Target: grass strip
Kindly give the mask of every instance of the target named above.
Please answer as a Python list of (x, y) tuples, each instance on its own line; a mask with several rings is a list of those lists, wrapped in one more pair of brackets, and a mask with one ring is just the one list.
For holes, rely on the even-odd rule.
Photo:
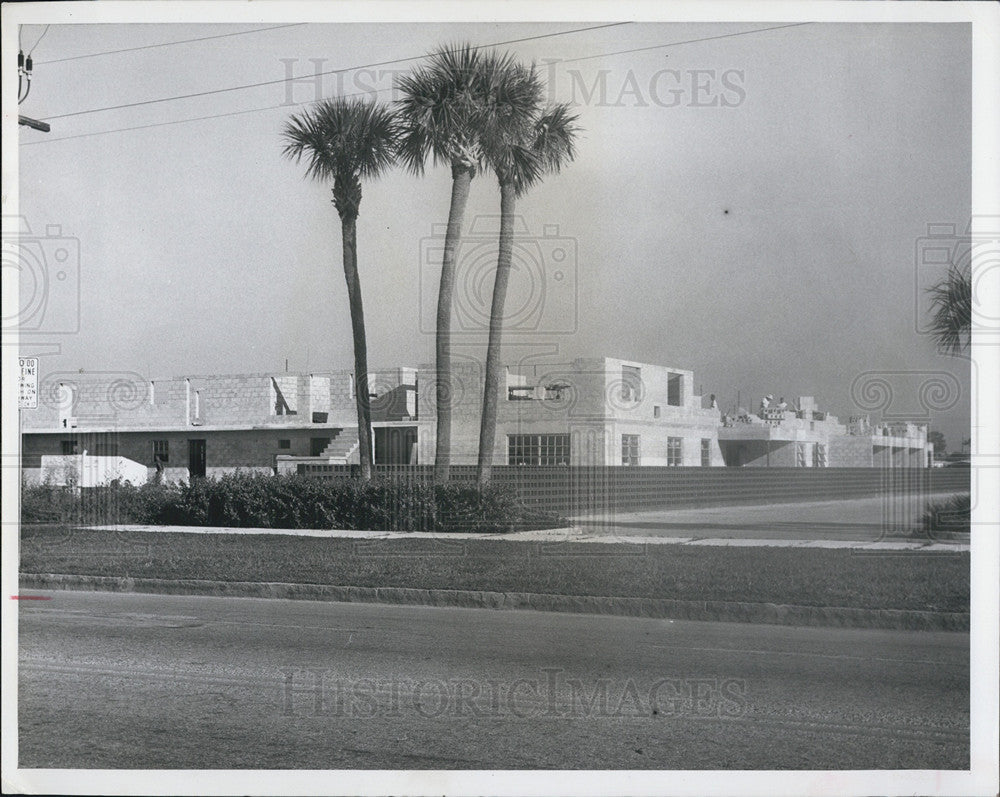
[(371, 587), (390, 587), (745, 602), (953, 612), (969, 612), (970, 554), (928, 554), (901, 552), (860, 554), (845, 549), (739, 548), (621, 544), (540, 543), (493, 540), (402, 539), (388, 540), (322, 539), (264, 535), (252, 536), (101, 531), (58, 526), (24, 527), (21, 533), (20, 572), (148, 578), (297, 583)]

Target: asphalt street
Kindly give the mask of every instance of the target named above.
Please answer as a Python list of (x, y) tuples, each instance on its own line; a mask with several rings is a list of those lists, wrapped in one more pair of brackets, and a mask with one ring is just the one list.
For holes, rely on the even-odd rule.
[(967, 634), (705, 623), (604, 616), (270, 600), (56, 591), (19, 601), (19, 759), (21, 767), (83, 768), (566, 769), (838, 769), (963, 769), (969, 766), (969, 638)]

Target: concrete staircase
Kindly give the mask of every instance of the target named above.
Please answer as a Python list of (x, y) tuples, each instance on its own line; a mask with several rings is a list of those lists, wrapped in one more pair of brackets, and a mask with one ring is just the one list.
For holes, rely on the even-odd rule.
[(329, 464), (349, 464), (352, 456), (357, 450), (359, 446), (359, 442), (357, 429), (343, 429), (336, 435), (321, 453), (320, 457), (329, 461)]

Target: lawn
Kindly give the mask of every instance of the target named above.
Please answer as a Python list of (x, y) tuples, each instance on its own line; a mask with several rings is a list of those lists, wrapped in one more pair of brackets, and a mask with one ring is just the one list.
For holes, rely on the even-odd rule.
[(83, 530), (62, 526), (24, 526), (21, 533), (21, 572), (235, 581), (268, 581), (353, 586), (396, 587), (774, 603), (815, 606), (969, 612), (970, 554), (853, 553), (849, 550), (661, 545), (540, 543), (493, 540), (400, 539), (371, 541), (261, 535), (252, 536)]

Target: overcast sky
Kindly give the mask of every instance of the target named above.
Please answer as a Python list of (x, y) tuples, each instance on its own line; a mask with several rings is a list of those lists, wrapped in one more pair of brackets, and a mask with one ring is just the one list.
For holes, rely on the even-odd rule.
[[(600, 23), (301, 25), (163, 47), (149, 45), (271, 27), (267, 25), (53, 25), (36, 47), (32, 93), (20, 113), (51, 121), (50, 134), (20, 127), (20, 211), (39, 238), (50, 224), (79, 241), (80, 317), (76, 334), (51, 334), (60, 320), (49, 315), (21, 347), (26, 355), (55, 340), (61, 351), (42, 357), (41, 372), (86, 370), (161, 376), (279, 370), (314, 371), (352, 367), (352, 348), (337, 217), (327, 187), (305, 181), (302, 167), (281, 158), (283, 122), (316, 96), (373, 91), (391, 101), (393, 74), (438, 45), (467, 41), (481, 45), (527, 38), (503, 47), (539, 65), (554, 100), (574, 103), (582, 127), (577, 160), (519, 202), (528, 238), (515, 261), (505, 361), (612, 356), (694, 370), (696, 386), (728, 408), (741, 390), (743, 405), (754, 406), (762, 394), (811, 395), (843, 419), (862, 410), (855, 400), (873, 371), (883, 374), (894, 393), (890, 413), (921, 417), (920, 387), (932, 378), (962, 390), (954, 408), (925, 415), (955, 449), (969, 432), (968, 363), (938, 354), (926, 333), (922, 290), (944, 275), (916, 258), (928, 224), (967, 225), (971, 211), (970, 28), (962, 24), (807, 24), (768, 30), (783, 23), (631, 24), (552, 36)], [(434, 232), (447, 219), (450, 171), (434, 167), (421, 179), (398, 170), (365, 187), (357, 236), (372, 367), (431, 362), (440, 246)], [(456, 355), (481, 358), (486, 338), (474, 329), (489, 301), (498, 192), (492, 176), (474, 179), (466, 219), (470, 236), (460, 263)], [(271, 81), (271, 85), (92, 113), (82, 111)], [(324, 71), (377, 63), (381, 66), (290, 86), (282, 78), (316, 72)], [(44, 28), (26, 26), (21, 45), (29, 50)], [(233, 115), (176, 124), (159, 124), (221, 114)]]

